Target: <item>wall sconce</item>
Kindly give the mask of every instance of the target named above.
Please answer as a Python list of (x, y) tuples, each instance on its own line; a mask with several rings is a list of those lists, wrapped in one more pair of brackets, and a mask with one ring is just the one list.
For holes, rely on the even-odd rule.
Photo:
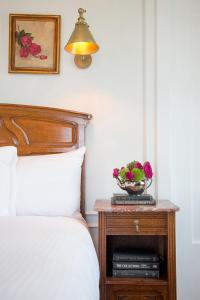
[(92, 54), (98, 51), (99, 47), (97, 43), (95, 41), (89, 29), (89, 25), (87, 24), (83, 15), (83, 14), (87, 11), (82, 8), (78, 8), (79, 17), (77, 23), (75, 24), (75, 28), (68, 42), (64, 48), (65, 50), (74, 55), (75, 55), (74, 60), (75, 63), (78, 68), (85, 68), (89, 67), (92, 61), (92, 59), (91, 54)]

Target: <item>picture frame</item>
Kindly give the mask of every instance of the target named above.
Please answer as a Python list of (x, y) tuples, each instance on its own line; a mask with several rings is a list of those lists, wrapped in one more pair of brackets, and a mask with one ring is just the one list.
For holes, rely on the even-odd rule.
[(20, 73), (43, 74), (59, 74), (60, 64), (60, 27), (61, 15), (47, 15), (25, 14), (9, 14), (9, 60), (8, 73)]

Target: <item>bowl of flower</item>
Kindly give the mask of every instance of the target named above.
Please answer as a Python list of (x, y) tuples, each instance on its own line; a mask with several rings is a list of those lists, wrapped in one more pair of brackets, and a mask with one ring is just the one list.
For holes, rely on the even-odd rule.
[(133, 161), (129, 163), (124, 167), (118, 168), (113, 169), (113, 176), (117, 181), (118, 186), (123, 190), (125, 190), (128, 194), (133, 195), (140, 195), (146, 192), (147, 188), (149, 188), (152, 182), (153, 173), (152, 168), (150, 162), (146, 161), (143, 165), (138, 161)]

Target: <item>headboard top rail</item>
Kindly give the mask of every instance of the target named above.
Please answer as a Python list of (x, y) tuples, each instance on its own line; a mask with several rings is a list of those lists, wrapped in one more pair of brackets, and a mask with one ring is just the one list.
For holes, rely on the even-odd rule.
[(46, 114), (48, 113), (56, 116), (60, 118), (63, 116), (66, 116), (80, 118), (86, 120), (90, 120), (92, 119), (92, 115), (87, 113), (68, 110), (57, 108), (41, 106), (24, 105), (18, 104), (12, 104), (0, 103), (0, 109), (2, 113), (8, 114), (12, 111), (17, 115), (21, 113), (25, 114), (23, 113), (41, 114), (42, 112)]

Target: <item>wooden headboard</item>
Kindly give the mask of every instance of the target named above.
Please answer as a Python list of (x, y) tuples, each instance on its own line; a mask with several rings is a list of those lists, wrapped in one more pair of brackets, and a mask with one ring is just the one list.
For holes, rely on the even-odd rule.
[[(29, 155), (40, 155), (66, 152), (70, 150), (78, 148), (84, 145), (85, 141), (85, 128), (88, 122), (93, 117), (89, 114), (46, 107), (9, 104), (0, 104), (0, 146), (13, 145), (17, 147), (18, 151), (18, 155), (24, 156)], [(81, 194), (81, 198), (80, 209), (82, 214), (85, 215), (84, 179), (84, 165), (83, 163), (82, 171)]]

